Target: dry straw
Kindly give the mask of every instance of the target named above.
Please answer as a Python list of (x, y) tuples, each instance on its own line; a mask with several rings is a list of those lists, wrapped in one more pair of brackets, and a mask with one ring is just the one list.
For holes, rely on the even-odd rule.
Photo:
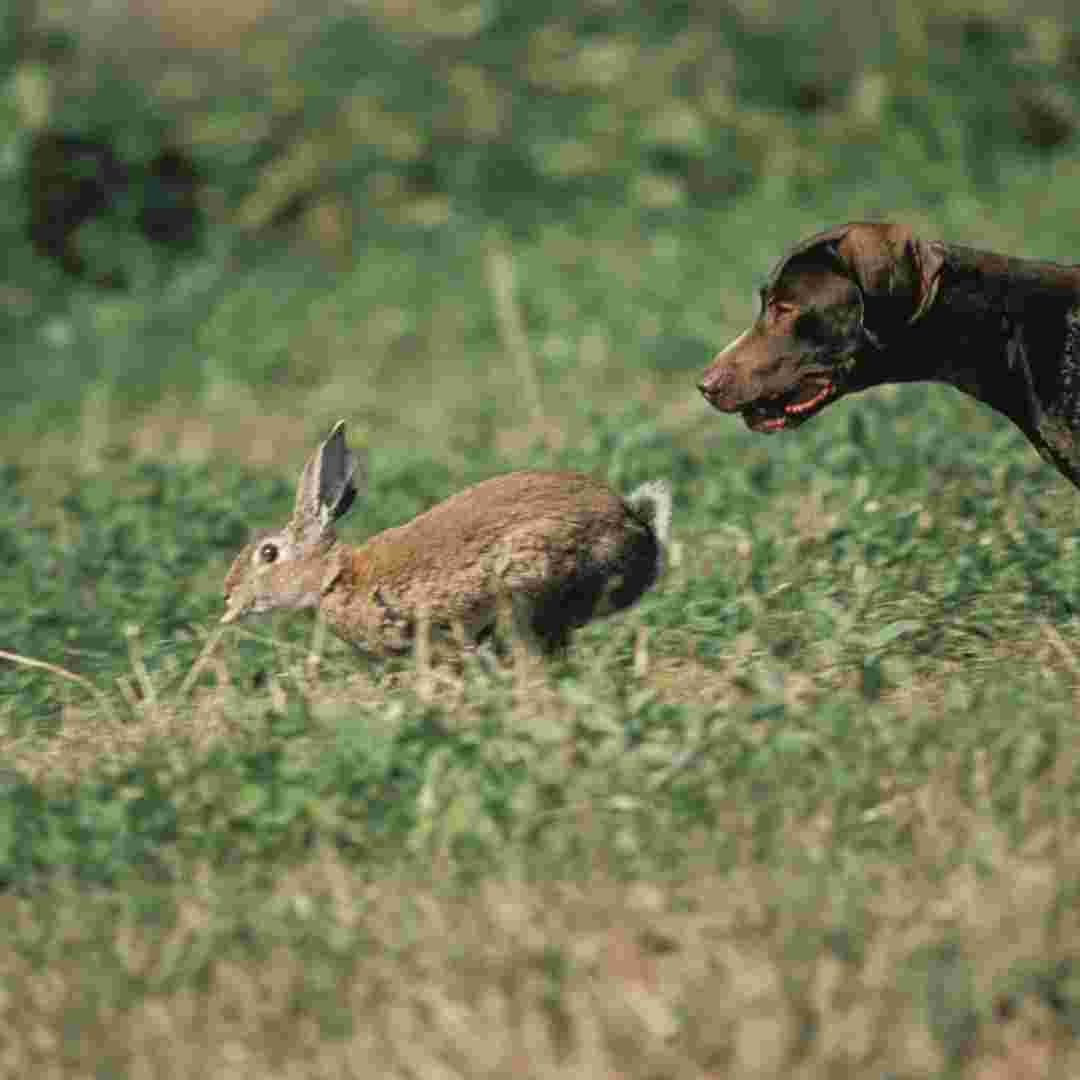
[(538, 379), (521, 311), (516, 299), (513, 258), (498, 235), (493, 231), (488, 237), (486, 247), (486, 268), (499, 333), (503, 346), (514, 362), (522, 388), (528, 402), (534, 422), (543, 422), (544, 415)]
[(90, 681), (56, 664), (0, 649), (0, 658), (25, 667), (46, 671), (63, 679), (73, 682), (86, 690), (96, 701), (106, 716), (111, 720), (116, 721), (116, 715), (106, 695)]

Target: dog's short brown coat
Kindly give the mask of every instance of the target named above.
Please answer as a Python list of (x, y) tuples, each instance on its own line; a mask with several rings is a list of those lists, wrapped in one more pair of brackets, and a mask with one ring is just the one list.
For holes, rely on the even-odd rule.
[(934, 380), (949, 382), (997, 409), (1021, 428), (1045, 459), (1080, 487), (1080, 268), (1016, 258), (920, 238), (902, 224), (849, 223), (811, 237), (786, 254), (762, 288), (762, 310), (755, 323), (715, 357), (700, 379), (699, 390), (718, 411), (741, 413), (751, 429), (767, 431), (796, 426), (845, 394), (883, 383)]

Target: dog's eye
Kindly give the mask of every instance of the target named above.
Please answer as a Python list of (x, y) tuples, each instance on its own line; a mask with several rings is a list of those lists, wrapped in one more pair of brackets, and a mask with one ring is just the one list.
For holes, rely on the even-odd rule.
[(769, 300), (767, 306), (767, 310), (774, 318), (778, 318), (794, 314), (798, 309), (796, 305), (780, 300), (774, 299)]
[(277, 545), (268, 541), (260, 546), (258, 554), (260, 561), (267, 564), (273, 563), (277, 559), (279, 552)]

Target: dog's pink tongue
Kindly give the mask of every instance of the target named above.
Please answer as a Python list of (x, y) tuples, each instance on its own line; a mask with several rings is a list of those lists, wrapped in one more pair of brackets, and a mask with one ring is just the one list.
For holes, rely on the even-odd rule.
[(757, 426), (759, 430), (776, 430), (782, 428), (787, 424), (787, 420), (785, 416), (780, 416), (776, 417), (763, 419), (757, 421)]
[(812, 409), (823, 401), (832, 392), (832, 386), (831, 382), (825, 382), (818, 391), (809, 398), (799, 401), (788, 403), (785, 407), (785, 413), (798, 415)]

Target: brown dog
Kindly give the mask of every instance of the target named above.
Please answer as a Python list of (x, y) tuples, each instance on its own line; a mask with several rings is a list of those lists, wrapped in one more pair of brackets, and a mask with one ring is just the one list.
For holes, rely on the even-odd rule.
[(1021, 428), (1046, 460), (1080, 487), (1080, 268), (1013, 258), (916, 237), (909, 229), (893, 223), (850, 223), (816, 235), (795, 248), (775, 268), (761, 292), (762, 310), (754, 325), (719, 353), (704, 372), (698, 387), (709, 403), (722, 412), (740, 412), (750, 429), (768, 432), (796, 426), (846, 394), (883, 383), (934, 380), (948, 382), (999, 410)]

